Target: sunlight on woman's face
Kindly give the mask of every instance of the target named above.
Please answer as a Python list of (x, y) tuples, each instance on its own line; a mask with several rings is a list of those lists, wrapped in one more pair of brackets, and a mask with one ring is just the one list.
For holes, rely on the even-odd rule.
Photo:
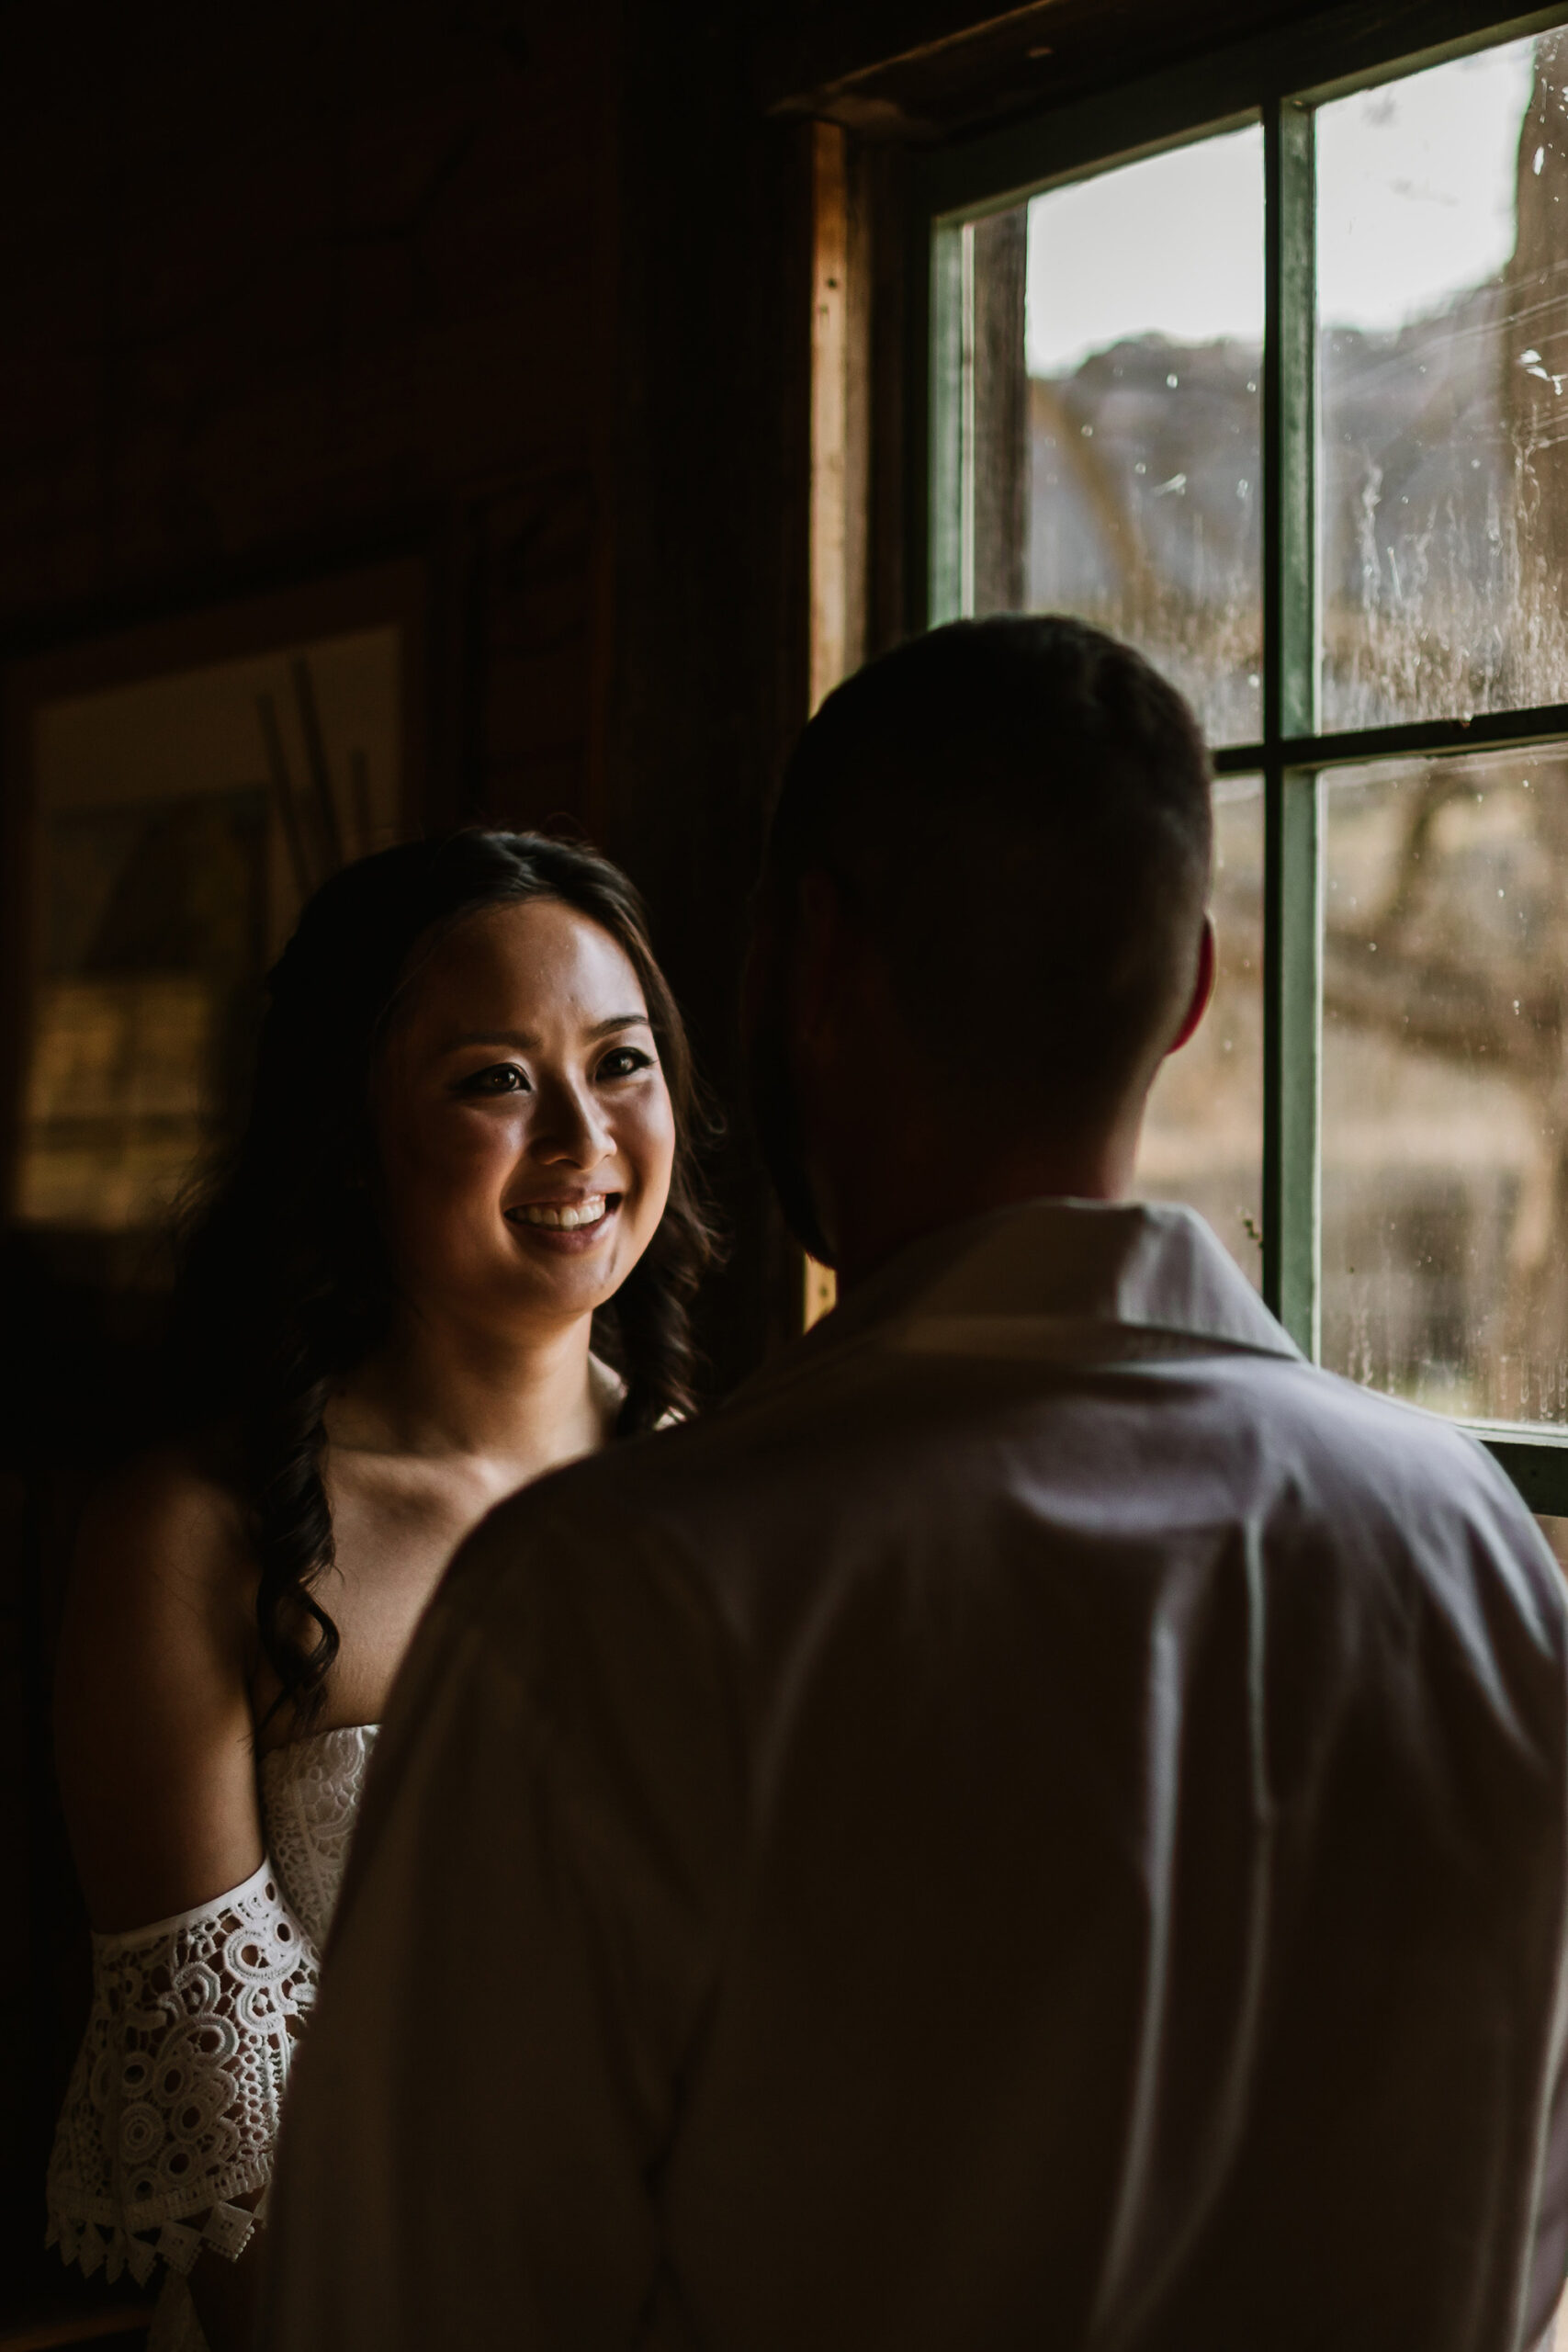
[(488, 910), (459, 924), (416, 971), (372, 1080), (372, 1109), (378, 1149), (380, 1212), (400, 1288), (418, 1310), (511, 1329), (587, 1316), (618, 1289), (653, 1238), (668, 1199), (675, 1139), (672, 1111), (636, 967), (609, 933), (559, 900), (536, 899)]

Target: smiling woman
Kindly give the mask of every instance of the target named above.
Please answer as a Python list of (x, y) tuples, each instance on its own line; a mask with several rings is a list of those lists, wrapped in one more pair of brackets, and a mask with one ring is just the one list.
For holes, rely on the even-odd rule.
[(468, 1300), (475, 1317), (505, 1319), (509, 1331), (541, 1331), (564, 1318), (577, 1327), (613, 1295), (641, 1258), (666, 1209), (675, 1144), (674, 1111), (641, 979), (624, 945), (581, 910), (562, 900), (535, 899), (488, 910), (436, 942), (399, 1001), (372, 1082), (372, 1107), (387, 1242), (408, 1301)]
[(536, 837), (473, 832), (392, 849), (344, 870), (315, 896), (272, 977), (248, 1131), (192, 1211), (176, 1306), (169, 1441), (88, 1510), (69, 1597), (57, 1715), (61, 1783), (96, 1935), (95, 2007), (61, 2123), (49, 2180), (51, 2225), (68, 2259), (169, 2275), (152, 2345), (223, 2347), (250, 2341), (254, 2214), (269, 2177), (281, 2096), (340, 1878), (375, 1726), (411, 1634), (457, 1543), (503, 1495), (553, 1467), (689, 1408), (686, 1301), (712, 1251), (691, 1167), (695, 1094), (684, 1035), (629, 883), (594, 853)]

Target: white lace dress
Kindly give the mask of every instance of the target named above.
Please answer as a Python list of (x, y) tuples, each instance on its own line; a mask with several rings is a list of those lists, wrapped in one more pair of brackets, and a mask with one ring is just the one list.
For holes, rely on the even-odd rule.
[(204, 2245), (235, 2259), (250, 2238), (257, 2214), (229, 2200), (266, 2189), (295, 2039), (315, 1999), (321, 1953), (338, 1892), (376, 1727), (355, 1726), (315, 1735), (264, 1757), (258, 1781), (267, 1859), (247, 1882), (193, 1910), (133, 1931), (94, 1937), (94, 2003), (55, 2136), (48, 2180), (49, 2241), (85, 2272), (147, 2279), (160, 2261), (168, 2270), (149, 2341), (149, 2352), (206, 2352), (185, 2277)]

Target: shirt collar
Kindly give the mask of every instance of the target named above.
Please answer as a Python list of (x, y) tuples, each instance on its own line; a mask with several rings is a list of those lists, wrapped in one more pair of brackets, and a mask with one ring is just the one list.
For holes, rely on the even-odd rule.
[(1095, 1356), (1105, 1352), (1168, 1353), (1204, 1348), (1236, 1350), (1299, 1360), (1299, 1351), (1200, 1216), (1178, 1204), (1052, 1199), (994, 1210), (923, 1238), (868, 1278), (806, 1339), (805, 1351), (814, 1353), (842, 1341), (874, 1334), (926, 1351)]

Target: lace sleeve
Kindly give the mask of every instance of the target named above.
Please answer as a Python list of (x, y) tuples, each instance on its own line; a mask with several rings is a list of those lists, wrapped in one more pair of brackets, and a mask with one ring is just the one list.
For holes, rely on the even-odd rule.
[(268, 1863), (243, 1884), (196, 1910), (130, 1933), (94, 1937), (94, 1995), (91, 2014), (58, 2125), (48, 2175), (49, 2241), (89, 2275), (102, 2267), (112, 2279), (125, 2267), (144, 2282), (159, 2259), (187, 2272), (205, 2244), (232, 2260), (244, 2247), (257, 2217), (226, 2201), (266, 2187), (293, 2043), (289, 2022), (308, 2012), (316, 1996), (319, 1954), (285, 1902)]

